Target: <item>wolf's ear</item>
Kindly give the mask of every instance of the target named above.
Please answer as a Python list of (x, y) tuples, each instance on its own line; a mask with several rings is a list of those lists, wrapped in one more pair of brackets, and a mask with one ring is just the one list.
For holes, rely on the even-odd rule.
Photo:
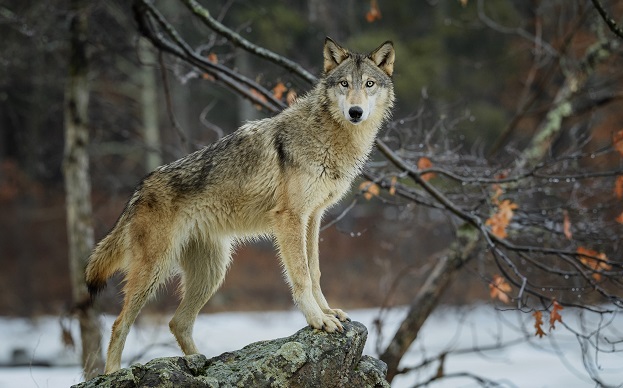
[(350, 53), (335, 42), (330, 38), (326, 37), (324, 45), (323, 56), (324, 54), (324, 73), (327, 73), (339, 65), (343, 61), (350, 56)]
[(395, 52), (392, 41), (387, 41), (384, 43), (367, 56), (380, 68), (387, 74), (390, 76), (392, 75), (393, 71), (395, 56)]

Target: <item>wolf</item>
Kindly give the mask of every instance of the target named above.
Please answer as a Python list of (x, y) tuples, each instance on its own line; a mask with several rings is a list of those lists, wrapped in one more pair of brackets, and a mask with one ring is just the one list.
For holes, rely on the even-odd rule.
[(318, 245), (319, 228), (323, 212), (342, 198), (364, 165), (379, 129), (390, 116), (394, 101), (392, 76), (395, 57), (393, 42), (387, 41), (368, 54), (354, 53), (326, 37), (323, 50), (324, 73), (312, 90), (274, 117), (249, 122), (213, 144), (157, 169), (141, 180), (113, 228), (94, 248), (86, 268), (86, 283), (92, 298), (105, 286), (108, 278), (118, 271), (125, 272), (123, 308), (113, 324), (104, 373), (118, 371), (127, 334), (144, 304), (171, 275), (179, 273), (181, 301), (168, 326), (185, 355), (199, 353), (191, 335), (194, 322), (200, 310), (222, 283), (229, 265), (233, 246), (250, 238), (269, 236), (273, 238), (295, 303), (313, 328), (334, 332), (343, 330), (341, 323), (349, 319), (345, 311), (331, 308), (321, 290)]

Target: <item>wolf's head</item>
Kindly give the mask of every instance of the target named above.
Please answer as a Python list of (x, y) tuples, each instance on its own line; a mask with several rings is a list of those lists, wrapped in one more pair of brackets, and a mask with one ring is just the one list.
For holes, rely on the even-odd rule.
[(371, 52), (367, 54), (352, 53), (327, 37), (324, 46), (324, 74), (327, 97), (331, 103), (331, 111), (334, 119), (356, 125), (372, 120), (377, 126), (389, 115), (394, 99), (393, 85), (391, 78), (395, 57), (395, 53), (392, 42), (387, 41)]

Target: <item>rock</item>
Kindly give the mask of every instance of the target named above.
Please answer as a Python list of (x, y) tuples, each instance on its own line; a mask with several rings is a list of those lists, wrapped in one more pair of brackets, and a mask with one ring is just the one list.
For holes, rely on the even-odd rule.
[(152, 360), (144, 365), (137, 364), (108, 375), (101, 375), (89, 381), (75, 385), (74, 388), (109, 387), (288, 387), (390, 387), (385, 378), (387, 368), (384, 362), (368, 356), (361, 356), (367, 337), (367, 329), (359, 322), (346, 322), (344, 326), (344, 333), (328, 333), (308, 328), (302, 329), (290, 337), (253, 343), (237, 351), (225, 353), (219, 356), (209, 359), (200, 354), (181, 357), (160, 358)]

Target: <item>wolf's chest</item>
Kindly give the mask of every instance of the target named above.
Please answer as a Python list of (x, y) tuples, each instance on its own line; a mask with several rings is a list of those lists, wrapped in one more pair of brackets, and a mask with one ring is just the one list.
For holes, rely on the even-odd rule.
[(364, 158), (354, 158), (343, 155), (339, 157), (327, 157), (319, 159), (307, 166), (309, 174), (307, 192), (310, 197), (313, 197), (310, 202), (315, 202), (328, 204), (337, 202), (349, 189), (353, 180), (359, 173), (365, 160)]
[(318, 153), (311, 163), (309, 163), (307, 167), (317, 181), (327, 185), (335, 185), (339, 186), (346, 182), (347, 186), (360, 171), (365, 161), (365, 155), (358, 155), (351, 153), (341, 153), (325, 151)]

